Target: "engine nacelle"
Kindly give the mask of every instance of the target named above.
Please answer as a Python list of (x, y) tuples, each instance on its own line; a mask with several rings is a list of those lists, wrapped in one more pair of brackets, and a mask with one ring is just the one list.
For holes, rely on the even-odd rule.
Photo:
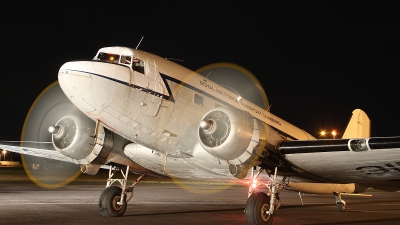
[(209, 153), (220, 159), (229, 160), (235, 159), (242, 155), (249, 145), (252, 139), (254, 123), (251, 115), (247, 112), (241, 110), (224, 108), (220, 107), (210, 111), (205, 115), (200, 123), (199, 132), (199, 138), (201, 146)]
[[(56, 150), (62, 154), (71, 158), (77, 164), (87, 165), (89, 169), (85, 169), (86, 173), (92, 174), (96, 174), (100, 166), (97, 165), (109, 163), (109, 162), (122, 163), (117, 161), (115, 155), (124, 156), (123, 151), (124, 147), (131, 142), (122, 137), (104, 128), (101, 124), (97, 124), (88, 117), (71, 115), (62, 118), (57, 122), (55, 126), (49, 126), (49, 132), (53, 134), (52, 139), (53, 145)], [(122, 157), (121, 160), (125, 160)], [(94, 166), (88, 166), (90, 165), (96, 165)]]
[(226, 160), (229, 164), (229, 172), (237, 178), (244, 178), (251, 167), (261, 164), (261, 160), (270, 154), (267, 149), (267, 145), (275, 146), (282, 141), (282, 137), (275, 132), (271, 132), (268, 125), (250, 115), (248, 112), (242, 110), (219, 107), (209, 111), (205, 116), (200, 123), (198, 131), (198, 138), (202, 148), (212, 155), (222, 160)]

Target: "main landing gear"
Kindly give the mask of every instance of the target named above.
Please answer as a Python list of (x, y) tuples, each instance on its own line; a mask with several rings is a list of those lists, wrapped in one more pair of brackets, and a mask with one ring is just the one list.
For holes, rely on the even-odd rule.
[[(103, 216), (108, 217), (115, 217), (122, 216), (125, 212), (127, 207), (127, 203), (132, 199), (133, 195), (133, 189), (136, 184), (138, 184), (141, 179), (146, 176), (146, 173), (142, 174), (131, 186), (127, 187), (127, 179), (129, 171), (129, 166), (126, 167), (126, 170), (114, 166), (110, 166), (109, 173), (109, 177), (107, 181), (107, 184), (105, 189), (100, 196), (99, 200), (99, 204), (100, 212)], [(122, 175), (123, 179), (114, 179), (113, 177), (119, 170)], [(122, 187), (116, 186), (110, 186), (115, 182), (119, 182)], [(131, 196), (127, 199), (127, 192), (131, 192)]]
[[(245, 209), (245, 213), (246, 221), (248, 225), (268, 225), (272, 224), (273, 220), (274, 212), (279, 209), (280, 206), (279, 191), (282, 187), (286, 178), (286, 177), (281, 181), (277, 181), (277, 167), (273, 175), (269, 174), (266, 170), (271, 180), (267, 183), (263, 183), (257, 184), (257, 179), (260, 174), (264, 169), (257, 170), (257, 168), (253, 166), (252, 171), (252, 179), (249, 188), (248, 194), (248, 198)], [(260, 192), (256, 191), (257, 188), (262, 185), (268, 190), (268, 193)]]

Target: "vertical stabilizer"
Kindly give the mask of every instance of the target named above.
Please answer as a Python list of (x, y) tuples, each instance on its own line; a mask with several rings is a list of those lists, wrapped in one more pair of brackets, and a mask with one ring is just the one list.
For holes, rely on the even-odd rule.
[(366, 138), (370, 137), (370, 120), (368, 116), (367, 116), (365, 112), (359, 109), (355, 109), (352, 113), (352, 116), (348, 125), (344, 133), (342, 138), (344, 139), (355, 138)]

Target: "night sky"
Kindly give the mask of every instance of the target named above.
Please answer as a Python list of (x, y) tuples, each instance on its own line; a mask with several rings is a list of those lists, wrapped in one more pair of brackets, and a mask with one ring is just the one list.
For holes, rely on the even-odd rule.
[(93, 58), (99, 48), (109, 46), (126, 46), (135, 48), (141, 37), (146, 36), (138, 49), (164, 56), (186, 60), (182, 65), (193, 70), (212, 63), (229, 62), (243, 66), (254, 74), (262, 83), (274, 114), (316, 136), (321, 128), (338, 130), (340, 136), (344, 131), (353, 109), (362, 108), (372, 120), (371, 131), (372, 136), (400, 136), (399, 78), (400, 74), (400, 27), (399, 4), (395, 2), (339, 1), (272, 1), (268, 3), (261, 1), (196, 1), (183, 1), (179, 2), (155, 1), (95, 1), (83, 4), (78, 1), (8, 1), (0, 3), (1, 61), (0, 140), (19, 140), (24, 119), (32, 103), (42, 90), (57, 79), (57, 72), (61, 65), (68, 61)]

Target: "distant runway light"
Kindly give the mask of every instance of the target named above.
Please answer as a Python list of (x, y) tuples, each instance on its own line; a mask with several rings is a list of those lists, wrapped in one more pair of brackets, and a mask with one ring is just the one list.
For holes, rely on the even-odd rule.
[(5, 158), (6, 156), (7, 150), (3, 150), (2, 153), (4, 156), (4, 160), (5, 162)]
[[(329, 133), (332, 134), (333, 138), (334, 140), (335, 138), (337, 134), (338, 133), (334, 130), (331, 132)], [(325, 135), (328, 133), (325, 131), (321, 131), (320, 134), (320, 136), (325, 137)]]
[(334, 140), (337, 134), (335, 130), (332, 131), (333, 138)]

